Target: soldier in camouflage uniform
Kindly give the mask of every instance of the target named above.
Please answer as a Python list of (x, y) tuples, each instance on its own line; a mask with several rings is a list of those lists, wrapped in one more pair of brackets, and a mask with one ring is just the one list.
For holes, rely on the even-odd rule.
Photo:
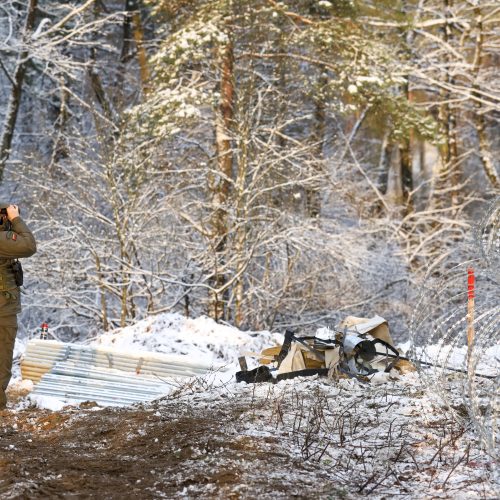
[(19, 215), (18, 206), (0, 202), (0, 209), (6, 209), (6, 215), (0, 213), (0, 411), (6, 407), (6, 396), (5, 392), (11, 377), (14, 344), (17, 332), (17, 315), (21, 310), (20, 289), (16, 282), (12, 265), (17, 258), (29, 257), (36, 252), (36, 243), (32, 233)]

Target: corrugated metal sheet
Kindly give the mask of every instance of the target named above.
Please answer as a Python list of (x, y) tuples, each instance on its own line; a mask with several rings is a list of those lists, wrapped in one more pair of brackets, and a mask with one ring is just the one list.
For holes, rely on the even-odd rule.
[(207, 364), (191, 362), (187, 356), (168, 355), (146, 352), (132, 353), (109, 348), (78, 345), (46, 340), (33, 339), (29, 342), (21, 363), (21, 371), (23, 379), (31, 379), (36, 384), (32, 394), (55, 397), (66, 402), (95, 401), (99, 404), (121, 406), (138, 402), (151, 400), (168, 392), (173, 379), (202, 375), (215, 367)]

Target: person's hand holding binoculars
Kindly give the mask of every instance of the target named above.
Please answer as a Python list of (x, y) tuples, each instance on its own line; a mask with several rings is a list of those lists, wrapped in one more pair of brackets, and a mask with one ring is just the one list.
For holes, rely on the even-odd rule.
[(16, 205), (9, 205), (11, 206), (7, 207), (7, 216), (10, 221), (14, 220), (17, 217), (19, 217), (20, 213), (19, 207)]
[(0, 214), (5, 216), (6, 215), (10, 222), (11, 221), (13, 220), (20, 215), (20, 211), (18, 206), (16, 205), (9, 205), (8, 207), (0, 210)]

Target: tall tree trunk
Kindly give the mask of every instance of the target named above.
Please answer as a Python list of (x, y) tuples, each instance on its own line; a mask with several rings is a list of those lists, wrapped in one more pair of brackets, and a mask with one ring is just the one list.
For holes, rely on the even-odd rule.
[(10, 156), (12, 143), (21, 99), (23, 83), (29, 58), (29, 52), (27, 44), (35, 22), (35, 16), (38, 0), (29, 0), (26, 15), (25, 23), (23, 33), (24, 47), (18, 58), (14, 74), (12, 78), (12, 87), (3, 128), (2, 135), (0, 139), (0, 184), (2, 181), (6, 164)]
[[(451, 54), (447, 52), (444, 59), (445, 67), (445, 79), (447, 89), (443, 91), (441, 96), (442, 102), (440, 109), (439, 116), (444, 132), (445, 142), (441, 149), (442, 159), (442, 169), (439, 176), (440, 188), (451, 187), (451, 206), (456, 206), (458, 203), (458, 185), (460, 181), (460, 172), (458, 162), (457, 133), (457, 129), (455, 110), (450, 104), (452, 94), (448, 89), (455, 85), (455, 80), (450, 71), (450, 67), (453, 62), (453, 58)], [(451, 9), (453, 5), (453, 0), (444, 0), (445, 15), (447, 22), (443, 25), (442, 32), (443, 39), (446, 44), (450, 45), (453, 39), (452, 32), (452, 23), (450, 20), (453, 16)]]
[[(97, 69), (97, 56), (95, 47), (98, 47), (98, 34), (94, 31), (92, 34), (93, 44), (90, 50), (90, 64), (87, 70), (88, 75), (91, 86), (94, 92), (96, 102), (98, 103), (102, 110), (103, 115), (109, 123), (105, 123), (104, 127), (100, 126), (102, 131), (108, 130), (110, 124), (114, 124), (118, 122), (117, 115), (112, 102), (107, 93)], [(94, 17), (96, 22), (98, 21), (101, 14), (102, 6), (97, 3), (94, 6)], [(93, 116), (97, 119), (95, 112)]]
[(133, 0), (125, 0), (125, 5), (124, 9), (125, 13), (122, 27), (123, 31), (122, 40), (122, 45), (120, 57), (120, 60), (123, 64), (127, 60), (131, 48), (132, 32), (132, 22)]
[[(491, 152), (491, 147), (487, 136), (486, 127), (486, 121), (482, 105), (480, 99), (477, 99), (474, 104), (475, 108), (474, 119), (478, 136), (480, 157), (486, 175), (493, 187), (499, 190), (500, 186), (500, 179), (495, 167), (493, 156)], [(477, 6), (474, 9), (477, 31), (474, 57), (473, 64), (473, 72), (474, 82), (472, 86), (474, 96), (479, 97), (478, 92), (480, 85), (478, 79), (480, 70), (483, 63), (483, 54), (484, 36), (481, 7)]]
[(62, 159), (68, 158), (69, 154), (67, 141), (65, 135), (65, 130), (69, 115), (69, 106), (68, 108), (69, 95), (64, 76), (61, 76), (59, 80), (60, 82), (59, 97), (55, 106), (57, 115), (55, 123), (55, 138), (53, 144), (49, 172), (52, 175), (54, 166)]
[(226, 284), (225, 265), (225, 256), (229, 229), (228, 224), (228, 202), (233, 174), (233, 155), (231, 141), (231, 131), (233, 127), (234, 99), (234, 58), (232, 41), (230, 40), (219, 51), (221, 76), (220, 83), (220, 104), (216, 111), (215, 126), (216, 172), (209, 175), (208, 182), (212, 197), (213, 212), (211, 221), (212, 237), (212, 242), (215, 259), (215, 266), (212, 272), (211, 286), (214, 290), (211, 294), (209, 313), (212, 318), (219, 320), (224, 317), (225, 309), (225, 297), (228, 291), (224, 289)]
[(386, 127), (382, 138), (382, 142), (380, 148), (378, 167), (379, 174), (378, 183), (380, 187), (380, 191), (384, 193), (387, 191), (388, 173), (389, 168), (388, 166), (390, 158), (391, 149), (391, 145), (390, 141), (391, 131), (389, 127)]
[(244, 320), (244, 309), (243, 307), (245, 298), (244, 271), (248, 261), (247, 248), (247, 224), (248, 214), (245, 196), (245, 182), (247, 174), (248, 160), (248, 131), (246, 125), (244, 130), (240, 130), (240, 138), (238, 164), (238, 171), (235, 186), (237, 205), (236, 216), (237, 214), (237, 223), (235, 243), (235, 253), (237, 257), (236, 271), (237, 279), (234, 287), (235, 305), (235, 311), (234, 318), (235, 326), (242, 327)]
[[(408, 137), (403, 138), (398, 145), (400, 155), (401, 169), (400, 183), (401, 197), (401, 208), (407, 212), (410, 208), (411, 201), (410, 198), (410, 194), (413, 190), (412, 155), (416, 147), (416, 131), (411, 127)], [(405, 90), (406, 98), (410, 105), (414, 102), (414, 95), (409, 77), (409, 75), (406, 79)]]
[[(149, 89), (148, 87), (150, 75), (144, 41), (144, 32), (141, 17), (140, 5), (139, 0), (126, 0), (126, 4), (125, 8), (128, 15), (132, 21), (132, 33), (137, 51), (137, 59), (139, 64), (140, 74), (143, 91), (147, 93)], [(130, 25), (129, 25), (124, 24), (124, 38), (126, 29), (130, 30)], [(125, 39), (124, 42), (124, 49), (129, 49), (125, 45)], [(131, 34), (129, 30), (127, 35)], [(123, 50), (122, 52), (122, 58), (123, 56)]]
[[(318, 88), (315, 97), (314, 123), (311, 138), (314, 149), (314, 154), (318, 163), (313, 165), (313, 174), (319, 174), (319, 163), (323, 157), (323, 150), (326, 126), (326, 112), (325, 99), (323, 91), (328, 82), (325, 67), (319, 67), (321, 73), (318, 80)], [(312, 218), (316, 218), (320, 215), (321, 205), (321, 200), (319, 187), (319, 183), (314, 179), (311, 186), (306, 187), (306, 205), (307, 215)]]
[[(413, 171), (413, 156), (418, 154), (418, 142), (416, 130), (412, 127), (409, 132), (408, 137), (403, 140), (401, 144), (402, 182), (402, 188), (406, 204), (406, 210), (410, 210), (409, 204), (414, 202), (410, 198), (410, 194), (413, 190), (414, 185), (413, 180), (414, 176)], [(406, 50), (409, 61), (413, 64), (415, 59), (414, 50), (414, 42), (416, 34), (415, 29), (409, 29), (406, 33)], [(415, 101), (415, 97), (410, 74), (405, 77), (404, 91), (409, 104), (413, 105)], [(413, 13), (414, 23), (420, 19), (423, 6), (423, 0), (421, 0)], [(404, 14), (409, 14), (412, 7), (405, 4), (403, 10)]]
[(402, 153), (401, 151), (402, 147), (398, 143), (394, 143), (390, 149), (387, 182), (387, 187), (385, 195), (385, 198), (389, 207), (396, 211), (401, 209), (404, 201), (403, 178)]
[(104, 331), (108, 331), (109, 329), (108, 313), (107, 312), (108, 308), (107, 303), (106, 288), (104, 284), (104, 274), (101, 267), (101, 262), (97, 252), (93, 252), (95, 262), (97, 278), (98, 282), (98, 287), (100, 299), (101, 314), (101, 318), (102, 326)]
[[(432, 151), (436, 151), (436, 155), (439, 155), (436, 148), (419, 136), (417, 131), (412, 127), (409, 133), (407, 148), (407, 163), (403, 167), (403, 181), (405, 188), (409, 193), (413, 193), (409, 209), (413, 208), (418, 211), (425, 210), (432, 202), (434, 177), (434, 165), (438, 162), (438, 158), (432, 155)], [(412, 65), (416, 63), (415, 48), (415, 43), (416, 31), (413, 29), (409, 29), (406, 35), (406, 48), (410, 61)], [(405, 13), (410, 14), (413, 10), (413, 23), (416, 24), (420, 21), (426, 0), (419, 0), (415, 10), (413, 3), (405, 1)], [(412, 84), (410, 75), (406, 76), (406, 89), (407, 99), (410, 104), (415, 102), (415, 94)]]
[[(277, 77), (277, 98), (278, 100), (276, 104), (276, 123), (284, 122), (288, 111), (288, 100), (281, 97), (286, 94), (290, 72), (288, 65), (288, 58), (282, 57), (277, 59), (277, 66), (275, 70)], [(276, 46), (276, 51), (279, 53), (286, 53), (287, 47), (287, 43), (286, 31), (283, 25), (284, 20), (280, 18), (276, 21), (280, 30), (280, 34)], [(276, 141), (280, 148), (286, 148), (286, 139), (282, 134), (278, 134), (276, 140)]]

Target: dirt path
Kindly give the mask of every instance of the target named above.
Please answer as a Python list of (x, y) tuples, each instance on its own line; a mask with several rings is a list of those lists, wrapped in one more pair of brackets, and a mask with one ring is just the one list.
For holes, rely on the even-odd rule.
[[(275, 438), (248, 438), (228, 433), (228, 424), (237, 420), (243, 410), (231, 405), (211, 412), (197, 411), (189, 405), (178, 404), (131, 410), (71, 410), (55, 413), (37, 410), (26, 410), (19, 412), (8, 412), (3, 416), (0, 434), (0, 498), (21, 498), (170, 498), (183, 494), (190, 496), (213, 498), (238, 498), (243, 494), (247, 496), (272, 494), (273, 498), (290, 496), (290, 491), (301, 492), (294, 497), (314, 497), (318, 492), (314, 480), (318, 472), (282, 453)], [(298, 484), (290, 484), (288, 470), (302, 470), (304, 477), (299, 479)]]

